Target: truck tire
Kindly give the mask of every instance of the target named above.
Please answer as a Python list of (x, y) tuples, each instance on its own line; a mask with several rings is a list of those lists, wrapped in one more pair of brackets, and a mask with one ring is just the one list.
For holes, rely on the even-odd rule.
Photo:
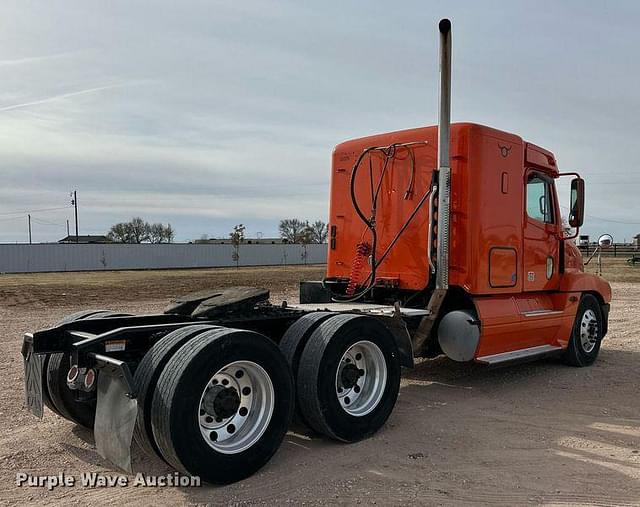
[[(335, 314), (330, 312), (314, 312), (303, 316), (293, 323), (284, 334), (279, 345), (281, 351), (290, 367), (295, 384), (299, 367), (300, 358), (305, 347), (311, 335), (322, 322)], [(297, 397), (296, 391), (296, 401), (294, 414), (294, 418), (307, 425), (308, 425), (300, 408), (300, 402)]]
[[(43, 400), (47, 407), (64, 418), (88, 429), (93, 429), (96, 406), (96, 400), (78, 401), (73, 391), (68, 388), (66, 379), (70, 366), (70, 354), (62, 353), (47, 354), (44, 363), (44, 371), (46, 380), (43, 384)], [(57, 326), (81, 320), (129, 315), (106, 310), (86, 310), (71, 314), (60, 320)]]
[(602, 311), (597, 299), (592, 294), (584, 294), (581, 299), (576, 315), (576, 317), (569, 342), (564, 354), (564, 360), (566, 364), (578, 367), (590, 366), (597, 358), (600, 348), (603, 335), (603, 326)]
[(49, 392), (48, 383), (48, 366), (51, 354), (46, 354), (43, 361), (42, 370), (42, 382), (43, 402), (46, 407), (54, 413), (59, 416), (64, 417), (58, 410), (55, 406)]
[(149, 455), (155, 455), (162, 459), (163, 458), (153, 438), (151, 422), (151, 409), (153, 396), (158, 378), (166, 364), (175, 352), (190, 339), (205, 330), (215, 328), (210, 325), (193, 325), (175, 330), (163, 337), (151, 346), (135, 370), (134, 381), (137, 397), (138, 408), (136, 424), (134, 428), (133, 438), (142, 449)]
[(305, 418), (313, 429), (334, 439), (346, 442), (354, 442), (370, 436), (383, 426), (392, 411), (398, 396), (400, 381), (400, 366), (399, 355), (393, 335), (379, 320), (368, 316), (349, 314), (335, 315), (320, 324), (312, 334), (301, 356), (297, 380), (297, 388), (301, 411), (305, 414)]
[(91, 430), (93, 429), (96, 407), (96, 400), (82, 401), (76, 400), (74, 392), (68, 388), (66, 380), (68, 372), (70, 368), (70, 361), (69, 354), (61, 353), (50, 354), (48, 362), (47, 379), (47, 384), (51, 400), (56, 408), (58, 413), (64, 418), (79, 425)]
[(151, 421), (153, 436), (164, 459), (180, 472), (198, 476), (208, 483), (223, 484), (240, 480), (249, 476), (266, 464), (279, 447), (286, 433), (293, 411), (293, 383), (288, 365), (277, 346), (266, 337), (255, 332), (228, 328), (216, 328), (204, 332), (185, 343), (170, 359), (160, 374), (152, 400)]

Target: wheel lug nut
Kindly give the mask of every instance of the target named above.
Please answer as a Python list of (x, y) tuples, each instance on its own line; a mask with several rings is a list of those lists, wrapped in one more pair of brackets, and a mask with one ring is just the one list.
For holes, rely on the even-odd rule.
[(227, 427), (227, 431), (231, 434), (233, 434), (235, 431), (236, 430), (235, 425), (231, 424), (230, 423)]
[(251, 391), (250, 387), (247, 386), (242, 389), (242, 394), (246, 396), (250, 394), (251, 392)]
[(213, 418), (209, 416), (208, 415), (205, 419), (206, 422), (209, 423), (213, 422)]
[(235, 372), (235, 377), (239, 379), (243, 377), (244, 376), (244, 372), (243, 370), (239, 370)]
[(362, 359), (362, 355), (361, 353), (357, 353), (355, 357), (356, 360), (358, 361)]
[(245, 417), (248, 413), (248, 409), (245, 407), (241, 407), (239, 410), (239, 415), (243, 417)]

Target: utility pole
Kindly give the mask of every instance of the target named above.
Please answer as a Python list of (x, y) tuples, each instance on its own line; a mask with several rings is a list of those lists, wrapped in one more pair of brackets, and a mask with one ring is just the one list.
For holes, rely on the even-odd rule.
[(69, 221), (67, 218), (66, 223), (67, 233), (67, 237), (69, 237), (70, 236)]
[(79, 243), (78, 221), (78, 212), (77, 195), (77, 191), (75, 190), (73, 191), (73, 195), (72, 204), (74, 205), (75, 221), (75, 230), (76, 244)]
[(28, 214), (28, 224), (29, 240), (29, 244), (32, 244), (32, 237), (31, 220), (31, 216), (32, 215)]

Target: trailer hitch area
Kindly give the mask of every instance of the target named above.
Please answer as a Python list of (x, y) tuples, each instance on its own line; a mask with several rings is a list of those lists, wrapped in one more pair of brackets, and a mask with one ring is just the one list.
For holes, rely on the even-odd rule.
[(122, 361), (99, 354), (92, 353), (88, 355), (95, 360), (98, 371), (97, 390), (97, 403), (94, 430), (94, 436), (97, 450), (100, 455), (124, 471), (132, 473), (131, 454), (131, 444), (138, 410), (132, 376), (127, 364)]

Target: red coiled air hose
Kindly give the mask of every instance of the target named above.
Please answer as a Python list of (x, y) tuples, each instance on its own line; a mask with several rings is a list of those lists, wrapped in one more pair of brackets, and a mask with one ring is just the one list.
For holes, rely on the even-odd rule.
[(346, 296), (353, 296), (356, 288), (359, 283), (365, 257), (368, 257), (371, 253), (371, 245), (367, 242), (359, 242), (356, 249), (356, 254), (353, 262), (349, 280), (346, 290)]

